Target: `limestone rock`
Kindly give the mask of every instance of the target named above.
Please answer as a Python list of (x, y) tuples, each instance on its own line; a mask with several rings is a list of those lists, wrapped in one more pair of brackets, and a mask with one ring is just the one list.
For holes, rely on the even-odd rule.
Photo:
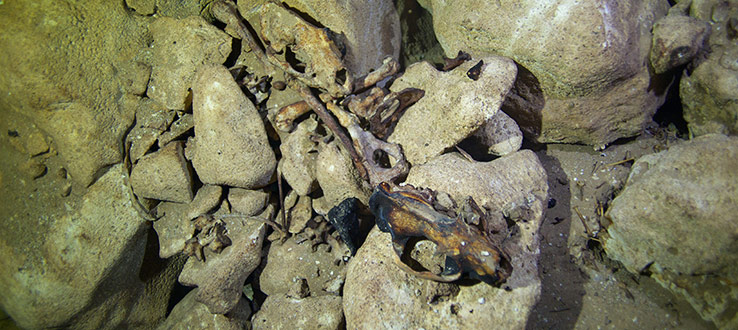
[[(452, 1), (431, 0), (420, 3), (432, 12), (435, 33), (447, 56), (454, 57), (460, 50), (468, 52), (474, 57), (497, 55), (510, 57), (520, 65), (519, 72), (529, 71), (534, 79), (518, 79), (517, 87), (521, 99), (504, 110), (521, 125), (526, 133), (542, 142), (579, 142), (601, 147), (619, 138), (638, 134), (663, 101), (670, 80), (660, 80), (649, 73), (648, 58), (652, 38), (651, 29), (654, 21), (666, 14), (668, 3), (656, 0), (632, 2), (612, 1), (578, 0), (495, 2), (476, 0)], [(526, 116), (534, 118), (530, 122), (519, 119)]]
[(477, 81), (467, 76), (467, 72), (481, 60), (476, 59), (466, 62), (449, 72), (440, 72), (427, 62), (416, 63), (407, 68), (404, 74), (393, 83), (390, 90), (397, 92), (410, 87), (418, 88), (425, 91), (425, 96), (406, 110), (399, 120), (393, 132), (387, 141), (400, 144), (407, 159), (411, 164), (422, 164), (432, 157), (440, 154), (446, 149), (452, 147), (470, 135), (496, 114), (515, 80), (516, 70), (515, 64), (511, 60), (500, 57), (486, 57), (481, 59), (483, 64)]
[(183, 141), (175, 141), (168, 144), (161, 149), (153, 153), (147, 155), (141, 158), (132, 169), (131, 178), (131, 184), (136, 194), (142, 197), (153, 199), (170, 201), (182, 203), (187, 203), (191, 201), (193, 196), (193, 184), (188, 162), (185, 158), (183, 152)]
[[(384, 59), (389, 56), (398, 59), (401, 39), (399, 16), (392, 1), (386, 0), (368, 2), (359, 0), (343, 1), (334, 0), (322, 1), (289, 0), (284, 2), (289, 6), (305, 14), (337, 34), (343, 34), (344, 42), (346, 49), (345, 62), (349, 70), (357, 77), (379, 67)], [(266, 1), (247, 1), (239, 0), (238, 4), (239, 10), (248, 20), (248, 14), (252, 9)]]
[(168, 17), (160, 17), (151, 24), (150, 29), (154, 39), (153, 48), (153, 67), (147, 93), (149, 97), (158, 101), (168, 109), (183, 110), (189, 89), (193, 81), (197, 68), (203, 64), (222, 64), (231, 51), (231, 39), (228, 35), (209, 24), (202, 17), (194, 16), (181, 19), (176, 19)]
[(243, 297), (240, 298), (238, 303), (228, 315), (211, 314), (205, 305), (195, 300), (199, 289), (194, 289), (185, 296), (181, 301), (176, 304), (167, 318), (158, 328), (163, 330), (170, 329), (203, 329), (238, 330), (248, 328), (249, 320), (251, 313), (251, 309), (247, 300)]
[(684, 117), (687, 122), (691, 134), (697, 136), (712, 133), (717, 133), (734, 135), (738, 134), (738, 78), (738, 46), (735, 41), (735, 26), (731, 30), (729, 21), (738, 19), (738, 3), (703, 2), (706, 6), (707, 11), (716, 14), (703, 19), (712, 22), (712, 32), (708, 41), (710, 51), (702, 61), (695, 61), (693, 69), (684, 71), (680, 84), (680, 94), (682, 101)]
[[(87, 187), (103, 173), (99, 170), (122, 161), (122, 142), (126, 131), (132, 124), (135, 108), (130, 99), (129, 79), (140, 66), (135, 57), (140, 49), (146, 46), (147, 22), (142, 17), (128, 14), (120, 2), (102, 2), (79, 7), (46, 0), (42, 2), (5, 2), (0, 8), (0, 13), (3, 17), (0, 28), (4, 32), (0, 38), (0, 48), (7, 51), (0, 58), (0, 67), (5, 74), (0, 75), (1, 108), (21, 114), (34, 123), (50, 137), (51, 146), (64, 159), (65, 167), (76, 184)], [(141, 87), (141, 80), (136, 79), (135, 86)], [(148, 76), (143, 79), (144, 87)]]
[(150, 15), (155, 13), (156, 7), (156, 0), (126, 0), (126, 5), (135, 12), (140, 15), (144, 15), (145, 16)]
[(195, 229), (193, 222), (191, 220), (211, 210), (217, 206), (222, 193), (222, 187), (211, 185), (205, 185), (198, 190), (194, 199), (188, 204), (173, 203), (165, 202), (157, 207), (158, 213), (163, 215), (159, 220), (155, 221), (153, 225), (159, 239), (159, 256), (162, 258), (168, 258), (184, 250), (185, 242), (194, 235)]
[[(43, 238), (39, 237), (38, 249), (42, 259), (37, 262), (18, 258), (17, 250), (9, 249), (6, 241), (0, 242), (1, 267), (10, 271), (0, 274), (3, 293), (0, 297), (1, 308), (12, 317), (21, 328), (40, 328), (70, 326), (82, 329), (95, 329), (118, 326), (122, 327), (131, 326), (134, 319), (152, 322), (164, 316), (165, 308), (154, 307), (135, 316), (131, 314), (136, 307), (147, 299), (153, 299), (165, 306), (172, 286), (163, 281), (160, 288), (148, 287), (150, 276), (140, 277), (147, 237), (147, 224), (133, 206), (133, 195), (127, 185), (128, 177), (122, 165), (115, 165), (90, 187), (82, 200), (80, 208), (54, 220), (50, 230), (43, 232)], [(104, 295), (99, 292), (111, 292)]]
[(487, 328), (491, 324), (500, 329), (523, 329), (540, 294), (541, 284), (538, 274), (539, 235), (538, 230), (543, 218), (543, 202), (547, 196), (547, 180), (545, 171), (533, 152), (523, 150), (487, 163), (470, 162), (457, 154), (448, 154), (437, 157), (425, 164), (413, 168), (408, 176), (407, 183), (449, 193), (455, 199), (470, 196), (481, 206), (487, 207), (493, 211), (523, 207), (527, 207), (531, 212), (517, 222), (520, 232), (504, 242), (502, 248), (510, 255), (513, 271), (509, 279), (499, 288), (481, 282), (471, 285), (460, 286), (421, 279), (403, 271), (394, 264), (391, 237), (375, 228), (371, 231), (364, 244), (349, 264), (343, 298), (347, 328), (356, 329), (393, 328)]
[(296, 129), (285, 137), (280, 147), (281, 152), (283, 157), (280, 162), (280, 166), (281, 172), (284, 178), (297, 193), (303, 196), (308, 194), (314, 190), (317, 186), (316, 173), (317, 145), (311, 138), (318, 126), (317, 122), (314, 118), (309, 118), (298, 124)]
[(260, 188), (268, 183), (276, 166), (276, 158), (269, 144), (263, 122), (253, 104), (248, 100), (225, 67), (218, 65), (204, 65), (198, 71), (193, 84), (193, 113), (195, 125), (194, 151), (188, 151), (196, 171), (201, 181), (205, 183), (226, 185), (248, 189)]
[(308, 196), (299, 196), (295, 205), (289, 211), (288, 220), (289, 218), (289, 226), (288, 231), (293, 234), (296, 234), (300, 232), (305, 228), (307, 224), (312, 218), (313, 211), (312, 204), (312, 199)]
[(269, 295), (259, 310), (254, 316), (252, 325), (254, 329), (321, 329), (336, 330), (341, 329), (344, 319), (341, 306), (341, 297), (330, 295), (297, 299), (284, 294)]
[(487, 153), (494, 155), (503, 156), (515, 152), (519, 150), (522, 144), (523, 138), (522, 132), (515, 121), (502, 111), (499, 111), (473, 134), (473, 138), (482, 145), (487, 147)]
[(310, 240), (298, 243), (295, 235), (280, 245), (271, 244), (266, 260), (266, 264), (259, 278), (260, 289), (268, 295), (279, 295), (288, 291), (296, 279), (300, 278), (305, 279), (312, 296), (328, 294), (322, 290), (329, 283), (345, 275), (345, 268), (343, 264), (339, 266), (334, 263), (336, 261), (333, 253), (325, 250), (326, 245), (321, 245), (314, 253)]
[(251, 216), (259, 214), (263, 210), (267, 203), (269, 198), (269, 192), (262, 190), (251, 190), (236, 188), (231, 188), (228, 193), (228, 200), (234, 213), (238, 213), (247, 216)]
[(146, 154), (156, 142), (160, 135), (167, 129), (174, 119), (175, 113), (165, 108), (158, 102), (149, 98), (145, 98), (140, 101), (136, 110), (136, 123), (126, 137), (126, 142), (130, 144), (129, 155), (132, 162), (135, 162)]
[[(200, 261), (193, 257), (189, 258), (179, 278), (180, 283), (189, 286), (197, 286), (199, 289), (195, 299), (206, 305), (210, 313), (217, 314), (225, 314), (234, 310), (242, 298), (243, 285), (246, 279), (261, 262), (261, 249), (266, 230), (266, 224), (255, 221), (244, 221), (240, 218), (234, 217), (223, 218), (225, 223), (227, 234), (231, 241), (231, 245), (225, 248), (218, 254), (208, 249), (204, 250), (204, 261)], [(261, 216), (266, 217), (271, 216), (272, 211), (266, 210)]]
[(351, 197), (357, 198), (365, 205), (367, 205), (370, 193), (370, 188), (365, 186), (364, 182), (357, 172), (351, 159), (346, 152), (339, 148), (339, 144), (334, 140), (329, 143), (321, 143), (318, 148), (318, 154), (316, 166), (316, 175), (318, 182), (324, 193), (324, 205), (328, 210), (337, 205), (345, 199)]
[(650, 61), (656, 73), (660, 74), (672, 69), (688, 63), (695, 57), (702, 48), (709, 33), (709, 26), (707, 23), (688, 16), (676, 15), (668, 15), (655, 23), (653, 29), (653, 40), (650, 55)]
[(738, 288), (720, 279), (738, 278), (738, 255), (736, 235), (738, 231), (738, 181), (735, 175), (738, 162), (738, 138), (715, 134), (709, 134), (674, 146), (666, 151), (642, 157), (634, 164), (624, 190), (614, 199), (608, 212), (612, 222), (607, 231), (609, 235), (604, 245), (609, 256), (621, 262), (630, 272), (639, 273), (646, 268), (665, 287), (684, 296), (704, 319), (713, 321), (718, 327), (731, 328), (738, 326), (738, 315), (733, 307), (738, 303)]

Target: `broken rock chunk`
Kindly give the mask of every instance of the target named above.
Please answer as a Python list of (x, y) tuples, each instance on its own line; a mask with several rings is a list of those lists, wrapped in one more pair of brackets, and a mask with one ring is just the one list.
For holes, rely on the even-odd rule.
[(193, 111), (195, 130), (193, 150), (188, 152), (199, 177), (204, 183), (220, 184), (249, 189), (262, 187), (268, 183), (276, 167), (275, 155), (269, 144), (263, 122), (254, 106), (243, 93), (227, 69), (219, 65), (205, 65), (198, 70), (193, 86)]
[(179, 141), (175, 141), (168, 144), (160, 150), (142, 157), (132, 169), (131, 178), (131, 184), (136, 194), (142, 197), (154, 199), (185, 203), (190, 202), (193, 196), (192, 179), (188, 163), (183, 154), (183, 142)]
[(502, 111), (499, 111), (473, 134), (473, 138), (483, 145), (487, 147), (487, 152), (492, 155), (503, 156), (519, 150), (522, 144), (523, 138), (522, 132), (515, 121)]
[(231, 205), (232, 211), (247, 216), (252, 216), (261, 212), (266, 205), (269, 198), (269, 192), (262, 190), (250, 190), (238, 188), (231, 188), (228, 193), (228, 201)]
[(452, 147), (470, 135), (496, 114), (515, 80), (517, 69), (513, 61), (502, 57), (486, 57), (481, 60), (482, 65), (476, 80), (471, 78), (468, 73), (480, 60), (467, 61), (450, 71), (446, 72), (437, 71), (429, 62), (422, 62), (411, 65), (406, 71), (391, 87), (391, 91), (398, 92), (406, 88), (417, 88), (425, 91), (425, 95), (413, 105), (407, 109), (398, 122), (388, 141), (400, 144), (408, 161), (412, 164), (422, 164), (432, 157), (440, 154), (448, 148)]

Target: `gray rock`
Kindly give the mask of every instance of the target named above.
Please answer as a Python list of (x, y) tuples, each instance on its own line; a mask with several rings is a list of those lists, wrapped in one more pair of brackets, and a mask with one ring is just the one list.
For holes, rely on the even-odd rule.
[[(621, 137), (637, 135), (663, 101), (669, 81), (658, 81), (660, 88), (654, 88), (654, 78), (648, 71), (648, 59), (651, 42), (651, 28), (654, 21), (666, 14), (668, 3), (656, 0), (634, 2), (557, 0), (553, 1), (531, 0), (512, 2), (492, 2), (480, 0), (447, 1), (430, 0), (421, 2), (433, 15), (433, 24), (437, 39), (443, 47), (447, 57), (453, 57), (461, 50), (468, 52), (474, 57), (497, 55), (510, 57), (521, 66), (519, 72), (529, 71), (534, 79), (520, 79), (516, 90), (522, 99), (504, 111), (518, 122), (531, 137), (543, 142), (580, 142), (601, 147)], [(527, 116), (535, 118), (529, 122), (519, 119)]]
[(234, 330), (247, 329), (250, 323), (249, 318), (251, 314), (251, 309), (247, 300), (242, 296), (238, 303), (228, 315), (211, 314), (205, 305), (195, 300), (199, 289), (194, 289), (185, 296), (181, 301), (176, 304), (167, 318), (158, 328), (162, 330), (171, 329), (203, 329)]
[(142, 265), (147, 238), (147, 223), (133, 206), (133, 195), (127, 185), (128, 177), (122, 165), (115, 165), (92, 186), (83, 197), (80, 208), (54, 220), (50, 229), (44, 231), (38, 239), (38, 246), (29, 248), (40, 251), (41, 259), (19, 257), (17, 250), (8, 248), (7, 242), (0, 243), (0, 252), (3, 268), (11, 271), (0, 273), (0, 280), (4, 294), (0, 296), (0, 306), (22, 328), (43, 328), (68, 326), (81, 329), (96, 329), (108, 327), (130, 327), (136, 325), (142, 326), (156, 322), (164, 316), (172, 285), (172, 275), (142, 272)]
[(280, 166), (281, 172), (284, 178), (297, 193), (303, 196), (308, 194), (317, 188), (316, 169), (315, 170), (317, 155), (317, 144), (310, 138), (313, 136), (318, 125), (316, 119), (310, 118), (301, 122), (294, 131), (290, 133), (284, 138), (280, 148), (283, 157), (280, 161)]
[(228, 193), (228, 200), (234, 213), (238, 213), (247, 216), (251, 216), (256, 215), (263, 211), (265, 206), (266, 206), (269, 198), (269, 192), (262, 190), (251, 190), (236, 188), (231, 188)]
[(731, 328), (738, 326), (738, 315), (734, 307), (738, 302), (738, 288), (722, 279), (738, 279), (738, 246), (735, 234), (738, 230), (738, 181), (735, 174), (738, 161), (738, 138), (715, 134), (709, 134), (674, 146), (666, 151), (642, 157), (634, 164), (624, 190), (614, 199), (608, 212), (612, 223), (607, 229), (609, 236), (603, 243), (609, 256), (621, 262), (630, 272), (638, 273), (647, 268), (654, 278), (665, 287), (685, 297), (704, 319), (713, 321), (718, 327)]
[(198, 71), (193, 84), (193, 111), (195, 126), (195, 134), (192, 151), (187, 152), (201, 181), (205, 183), (226, 185), (248, 189), (258, 188), (267, 184), (271, 178), (276, 166), (276, 158), (269, 144), (263, 122), (253, 104), (247, 99), (225, 67), (218, 65), (204, 65)]
[(188, 91), (193, 81), (197, 68), (203, 64), (222, 64), (231, 51), (231, 39), (227, 34), (206, 22), (202, 17), (194, 16), (181, 19), (176, 19), (168, 17), (160, 17), (151, 24), (150, 29), (153, 39), (153, 67), (147, 93), (149, 97), (158, 101), (169, 109), (184, 110)]
[(703, 47), (710, 30), (707, 23), (688, 16), (676, 15), (669, 15), (657, 21), (653, 27), (653, 39), (650, 54), (650, 61), (656, 73), (660, 74), (690, 62), (698, 53)]
[(476, 141), (482, 145), (487, 147), (487, 152), (492, 155), (503, 156), (518, 151), (522, 144), (523, 136), (520, 129), (515, 121), (502, 111), (498, 111), (493, 117), (486, 122), (475, 132), (473, 136)]
[(728, 21), (738, 19), (738, 5), (725, 3), (704, 1), (705, 9), (711, 14), (704, 19), (712, 23), (712, 30), (708, 42), (710, 52), (705, 54), (706, 58), (699, 61), (695, 61), (691, 70), (684, 71), (680, 84), (680, 96), (682, 100), (684, 117), (687, 122), (691, 134), (697, 136), (712, 133), (717, 133), (734, 135), (738, 134), (738, 68), (738, 46), (731, 34), (736, 34), (734, 26), (731, 31)]
[[(223, 219), (231, 245), (223, 249), (219, 254), (204, 248), (204, 261), (200, 261), (193, 257), (189, 258), (179, 278), (180, 283), (189, 286), (197, 286), (199, 289), (195, 299), (206, 305), (210, 313), (217, 314), (225, 314), (234, 310), (241, 299), (244, 282), (251, 273), (261, 263), (261, 252), (266, 230), (266, 224), (258, 221), (245, 220), (239, 217), (228, 217)], [(259, 217), (270, 217), (273, 212), (269, 208)]]
[(412, 164), (422, 164), (432, 157), (440, 154), (446, 149), (452, 147), (475, 131), (496, 114), (515, 80), (517, 70), (513, 61), (501, 57), (486, 57), (481, 59), (484, 63), (477, 81), (467, 77), (467, 71), (477, 64), (479, 60), (468, 61), (450, 72), (440, 72), (427, 62), (416, 63), (407, 68), (404, 74), (393, 83), (391, 89), (394, 93), (410, 87), (426, 90), (424, 97), (406, 110), (399, 120), (393, 132), (388, 138), (388, 142), (398, 143), (402, 146), (406, 159)]
[(291, 297), (286, 294), (269, 295), (259, 310), (254, 316), (252, 324), (254, 329), (341, 329), (344, 319), (341, 306), (341, 297), (329, 295), (314, 297), (307, 297), (300, 299)]
[(184, 203), (190, 202), (193, 197), (193, 184), (189, 165), (183, 154), (183, 141), (175, 141), (168, 144), (161, 149), (155, 152), (142, 157), (134, 166), (131, 173), (131, 185), (137, 195), (146, 198)]
[(493, 212), (525, 206), (531, 211), (517, 224), (520, 232), (504, 243), (503, 248), (510, 255), (513, 271), (509, 279), (499, 288), (481, 282), (468, 286), (460, 286), (421, 279), (403, 271), (394, 264), (391, 236), (374, 228), (356, 255), (349, 264), (343, 298), (347, 328), (356, 329), (399, 328), (487, 328), (492, 324), (501, 329), (517, 329), (525, 327), (528, 317), (540, 294), (541, 284), (538, 274), (539, 235), (538, 230), (543, 219), (543, 202), (547, 196), (547, 180), (545, 171), (533, 152), (523, 150), (487, 163), (470, 162), (457, 154), (448, 154), (437, 157), (425, 164), (413, 168), (408, 176), (408, 183), (448, 193), (457, 200), (470, 195), (481, 206), (489, 207)]
[[(321, 143), (318, 148), (318, 154), (316, 166), (316, 176), (319, 184), (324, 194), (322, 201), (324, 207), (320, 210), (328, 210), (337, 205), (345, 199), (351, 197), (357, 198), (365, 205), (367, 205), (371, 189), (366, 184), (359, 175), (351, 159), (345, 151), (339, 147), (339, 143), (334, 140), (329, 143)], [(319, 211), (318, 207), (315, 211)]]
[(219, 203), (222, 192), (222, 187), (211, 185), (205, 185), (198, 190), (196, 195), (192, 201), (188, 204), (173, 203), (165, 202), (158, 206), (157, 210), (159, 214), (163, 214), (162, 218), (154, 222), (153, 226), (159, 240), (159, 256), (162, 258), (168, 258), (182, 251), (185, 245), (185, 241), (193, 237), (195, 230), (194, 224), (191, 220), (215, 208)]

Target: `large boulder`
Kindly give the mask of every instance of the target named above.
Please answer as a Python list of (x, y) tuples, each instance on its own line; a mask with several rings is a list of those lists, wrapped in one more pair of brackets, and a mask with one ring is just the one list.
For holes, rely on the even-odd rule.
[(738, 314), (734, 308), (738, 303), (738, 288), (730, 281), (738, 277), (738, 180), (736, 176), (738, 160), (738, 138), (714, 134), (709, 134), (674, 146), (666, 151), (642, 157), (634, 164), (624, 190), (615, 198), (607, 214), (613, 223), (606, 229), (609, 236), (604, 242), (608, 256), (622, 262), (627, 269), (633, 273), (650, 272), (655, 279), (665, 287), (685, 297), (704, 319), (713, 321), (718, 327), (733, 328), (738, 327)]
[(472, 162), (455, 153), (442, 155), (412, 169), (406, 181), (416, 186), (426, 187), (447, 193), (457, 200), (470, 196), (481, 206), (496, 212), (524, 207), (528, 212), (517, 221), (519, 232), (506, 240), (502, 248), (511, 256), (512, 274), (500, 288), (481, 282), (471, 285), (458, 285), (425, 280), (405, 272), (394, 264), (391, 236), (374, 228), (348, 266), (343, 301), (347, 328), (356, 329), (427, 328), (487, 328), (491, 325), (500, 329), (523, 329), (540, 294), (541, 283), (538, 273), (539, 235), (538, 230), (543, 219), (543, 202), (547, 196), (547, 179), (545, 171), (534, 153), (527, 150), (514, 153), (491, 162)]
[(579, 142), (601, 147), (619, 138), (638, 134), (663, 101), (669, 80), (663, 81), (649, 72), (648, 59), (651, 42), (651, 28), (655, 20), (665, 15), (669, 3), (655, 0), (639, 1), (583, 1), (567, 0), (545, 1), (537, 0), (492, 2), (480, 0), (445, 1), (441, 0), (426, 0), (419, 3), (432, 12), (435, 33), (447, 56), (452, 58), (460, 51), (467, 51), (474, 57), (500, 55), (512, 58), (520, 65), (518, 80), (514, 89), (517, 94), (503, 110), (517, 120), (528, 135), (542, 142)]
[(0, 58), (0, 91), (0, 108), (20, 113), (38, 125), (44, 132), (52, 137), (52, 147), (60, 153), (71, 176), (78, 185), (88, 186), (103, 173), (101, 169), (121, 161), (122, 140), (133, 120), (138, 96), (144, 94), (150, 70), (136, 58), (138, 50), (146, 47), (147, 21), (142, 17), (127, 14), (125, 7), (116, 2), (103, 2), (81, 6), (64, 4), (54, 1), (7, 2), (0, 7), (0, 14), (3, 18), (0, 22), (0, 46), (5, 52)]
[[(22, 328), (71, 327), (81, 329), (98, 329), (104, 327), (150, 326), (164, 317), (169, 296), (177, 274), (170, 274), (164, 277), (142, 271), (142, 264), (147, 243), (147, 223), (133, 206), (134, 197), (127, 184), (128, 177), (122, 165), (116, 165), (91, 186), (81, 200), (79, 207), (54, 221), (49, 230), (37, 233), (36, 246), (23, 247), (33, 252), (21, 254), (16, 253), (19, 247), (13, 247), (15, 243), (3, 240), (0, 244), (0, 250), (2, 269), (7, 270), (0, 273), (0, 305)], [(25, 225), (43, 228), (40, 223), (26, 223)], [(155, 285), (148, 287), (151, 281), (159, 281)]]

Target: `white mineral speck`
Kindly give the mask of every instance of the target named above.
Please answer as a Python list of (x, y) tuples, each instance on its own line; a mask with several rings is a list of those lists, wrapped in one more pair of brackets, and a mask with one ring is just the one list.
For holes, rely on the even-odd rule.
[(479, 305), (480, 304), (484, 304), (486, 301), (484, 297), (480, 298), (478, 300)]

